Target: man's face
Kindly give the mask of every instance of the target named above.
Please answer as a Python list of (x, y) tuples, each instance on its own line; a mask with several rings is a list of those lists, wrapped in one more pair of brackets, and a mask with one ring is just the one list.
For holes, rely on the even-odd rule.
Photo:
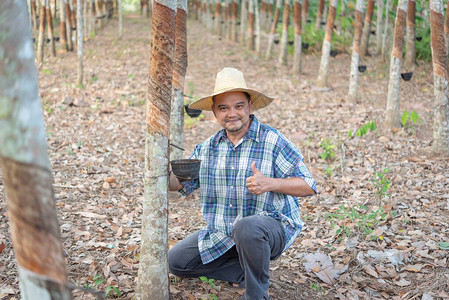
[(249, 116), (252, 110), (251, 102), (247, 99), (244, 93), (240, 92), (227, 92), (216, 96), (212, 108), (212, 110), (218, 122), (227, 132), (235, 134), (240, 133), (244, 133), (248, 128), (250, 124), (250, 120)]

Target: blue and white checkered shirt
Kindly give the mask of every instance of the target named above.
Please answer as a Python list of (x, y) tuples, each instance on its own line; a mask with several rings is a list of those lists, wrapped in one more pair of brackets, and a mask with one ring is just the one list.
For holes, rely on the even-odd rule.
[(201, 229), (198, 239), (198, 243), (202, 262), (206, 264), (220, 257), (234, 245), (231, 235), (234, 222), (242, 217), (253, 215), (265, 215), (270, 216), (281, 221), (285, 229), (286, 243), (284, 251), (291, 245), (302, 229), (303, 223), (300, 217), (300, 210), (297, 198), (289, 195), (272, 192), (268, 192), (258, 195), (251, 193), (246, 186), (246, 179), (254, 174), (251, 168), (252, 161), (256, 162), (255, 166), (263, 175), (273, 178), (284, 178), (297, 177), (302, 178), (316, 193), (316, 183), (304, 163), (303, 157), (299, 149), (274, 128), (260, 123), (255, 116), (251, 115), (252, 121), (250, 128), (242, 139), (234, 146), (227, 137), (223, 129), (202, 143), (196, 146), (190, 159), (202, 159), (199, 179), (183, 183), (184, 187), (180, 192), (187, 196), (200, 186), (200, 197), (202, 213), (208, 225)]

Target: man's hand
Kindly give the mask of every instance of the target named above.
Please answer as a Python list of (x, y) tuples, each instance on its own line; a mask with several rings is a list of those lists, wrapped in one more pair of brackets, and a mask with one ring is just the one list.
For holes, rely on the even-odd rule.
[(265, 176), (257, 169), (255, 165), (255, 161), (253, 162), (252, 163), (251, 168), (254, 174), (246, 179), (247, 187), (249, 191), (256, 195), (259, 195), (265, 192), (270, 191), (269, 186), (271, 182), (271, 178)]

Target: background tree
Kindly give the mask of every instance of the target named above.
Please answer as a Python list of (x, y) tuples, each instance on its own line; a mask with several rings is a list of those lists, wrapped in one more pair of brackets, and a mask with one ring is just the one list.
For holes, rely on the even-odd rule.
[(170, 108), (172, 91), (173, 61), (175, 42), (176, 2), (169, 0), (156, 0), (153, 5), (151, 51), (149, 77), (149, 87), (147, 105), (147, 122), (144, 177), (144, 185), (145, 189), (144, 196), (142, 221), (140, 263), (138, 274), (136, 295), (137, 299), (146, 299), (165, 300), (169, 298), (168, 260), (167, 256), (168, 246), (168, 179)]
[(406, 50), (404, 62), (405, 66), (410, 69), (414, 69), (416, 65), (416, 47), (415, 42), (416, 38), (415, 33), (415, 18), (416, 4), (415, 0), (409, 0), (408, 4), (406, 32)]
[(318, 78), (317, 83), (318, 87), (327, 87), (328, 70), (329, 66), (329, 62), (331, 47), (332, 38), (335, 18), (338, 0), (331, 0), (330, 4), (325, 34), (322, 47), (322, 52)]
[(290, 14), (290, 0), (284, 0), (283, 16), (283, 20), (282, 35), (280, 46), (281, 47), (278, 62), (281, 65), (287, 65), (288, 43), (288, 30)]
[(369, 39), (371, 31), (371, 26), (372, 18), (374, 10), (374, 0), (368, 0), (367, 10), (366, 13), (365, 20), (363, 24), (363, 30), (361, 39), (360, 50), (360, 54), (362, 57), (368, 55), (369, 41)]
[(53, 21), (51, 9), (50, 5), (47, 5), (46, 10), (47, 29), (48, 35), (48, 39), (49, 45), (50, 55), (54, 57), (56, 56), (55, 41), (53, 31)]
[(323, 19), (323, 13), (325, 5), (325, 1), (323, 0), (319, 0), (319, 2), (316, 19), (315, 24), (315, 31), (318, 31), (321, 27), (321, 23)]
[(387, 0), (385, 7), (385, 22), (384, 31), (382, 37), (382, 48), (381, 50), (382, 58), (385, 60), (387, 56), (388, 51), (387, 50), (387, 43), (389, 24), (389, 13), (391, 5), (391, 0)]
[(276, 33), (277, 24), (279, 20), (280, 11), (281, 3), (282, 0), (276, 0), (276, 6), (272, 24), (271, 23), (271, 28), (268, 40), (268, 45), (266, 51), (266, 56), (265, 54), (266, 59), (269, 59), (271, 56), (272, 48), (274, 41)]
[(302, 5), (303, 1), (301, 0), (294, 0), (293, 14), (294, 16), (294, 32), (295, 36), (294, 41), (294, 50), (293, 65), (292, 69), (293, 75), (299, 75), (301, 72), (301, 63), (302, 47), (301, 22), (302, 24), (301, 15)]
[(248, 19), (247, 6), (247, 2), (246, 0), (242, 0), (241, 2), (240, 25), (240, 44), (242, 45), (246, 45), (246, 32), (245, 32), (247, 17)]
[(247, 47), (251, 50), (255, 50), (255, 38), (254, 33), (255, 19), (254, 17), (255, 13), (254, 6), (254, 2), (253, 0), (249, 0), (248, 3), (248, 16), (247, 43)]
[(445, 47), (446, 52), (449, 56), (449, 12), (448, 14), (449, 8), (449, 2), (448, 0), (446, 11), (445, 21), (444, 25), (444, 29)]
[[(45, 131), (38, 91), (38, 78), (31, 39), (31, 29), (27, 15), (26, 1), (2, 0), (0, 4), (1, 17), (0, 22), (0, 47), (2, 47), (2, 58), (0, 62), (0, 119), (0, 164), (5, 185), (11, 236), (17, 262), (22, 299), (72, 299), (71, 291), (68, 284), (64, 253), (61, 241), (55, 206), (50, 162), (48, 158)], [(41, 17), (45, 17), (45, 10)]]
[(44, 60), (44, 52), (45, 34), (46, 14), (46, 9), (47, 1), (49, 0), (41, 0), (41, 10), (39, 20), (39, 33), (37, 51), (37, 61), (38, 65), (42, 64)]
[(437, 154), (449, 155), (449, 99), (448, 76), (447, 54), (445, 50), (443, 29), (444, 23), (443, 11), (444, 11), (442, 0), (430, 0), (431, 20), (431, 37), (432, 59), (434, 74), (434, 93), (435, 97), (434, 104), (433, 144), (432, 145), (432, 151)]
[(400, 76), (402, 61), (402, 55), (404, 43), (405, 27), (408, 4), (408, 0), (399, 0), (398, 4), (395, 24), (393, 48), (391, 53), (390, 68), (390, 73), (388, 89), (387, 104), (385, 123), (386, 128), (400, 128), (401, 124), (399, 107), (400, 101)]
[(77, 0), (77, 54), (78, 58), (77, 79), (77, 85), (81, 86), (83, 83), (83, 42), (84, 38), (83, 21), (82, 0)]
[(357, 0), (356, 5), (356, 15), (355, 30), (353, 42), (353, 46), (351, 64), (350, 74), (349, 93), (348, 92), (349, 99), (352, 103), (356, 103), (357, 101), (358, 80), (359, 54), (360, 41), (362, 33), (363, 19), (363, 0)]
[(385, 5), (384, 0), (377, 0), (376, 3), (377, 8), (376, 23), (376, 55), (380, 55), (382, 46), (383, 26), (383, 19), (384, 7)]

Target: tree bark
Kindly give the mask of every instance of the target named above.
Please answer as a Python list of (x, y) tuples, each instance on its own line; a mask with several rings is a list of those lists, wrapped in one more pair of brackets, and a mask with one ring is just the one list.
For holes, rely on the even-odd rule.
[(301, 13), (303, 0), (295, 0), (293, 9), (294, 21), (294, 50), (293, 63), (292, 72), (294, 76), (299, 76), (301, 72), (301, 64), (302, 48), (301, 21), (302, 23), (301, 17)]
[(238, 3), (237, 1), (239, 0), (233, 0), (232, 3), (232, 22), (231, 37), (233, 42), (237, 42), (238, 38), (237, 40), (238, 33), (237, 35), (237, 27)]
[(33, 45), (31, 41), (31, 29), (27, 15), (26, 1), (2, 0), (0, 4), (2, 15), (0, 19), (0, 31), (2, 35), (2, 59), (0, 59), (0, 135), (0, 166), (3, 172), (12, 242), (17, 263), (21, 294), (21, 299), (64, 299), (72, 299), (66, 271), (64, 253), (61, 241), (55, 206), (50, 162), (48, 158), (44, 124), (38, 90), (38, 76), (34, 60)]
[(77, 84), (78, 86), (82, 86), (83, 82), (83, 42), (84, 36), (83, 23), (82, 4), (82, 0), (78, 0), (77, 3), (77, 54), (78, 58), (77, 79)]
[(262, 29), (265, 30), (267, 26), (267, 9), (268, 7), (267, 0), (261, 0), (260, 11), (260, 20), (262, 24)]
[(406, 34), (406, 50), (404, 62), (406, 67), (410, 69), (414, 69), (416, 65), (416, 51), (415, 38), (416, 40), (415, 31), (415, 16), (416, 4), (415, 0), (409, 0), (408, 7), (407, 17)]
[(318, 86), (324, 88), (328, 86), (327, 80), (328, 76), (329, 62), (331, 47), (332, 38), (335, 18), (338, 2), (337, 0), (331, 0), (329, 8), (329, 12), (327, 22), (326, 30), (322, 48), (322, 53), (317, 84)]
[(308, 21), (309, 2), (309, 1), (310, 0), (304, 0), (303, 6), (302, 9), (302, 18), (304, 26), (302, 28), (302, 34), (306, 33), (305, 32), (305, 28)]
[(255, 50), (255, 46), (254, 29), (254, 25), (255, 21), (254, 16), (254, 2), (253, 0), (249, 0), (248, 7), (248, 22), (247, 41), (247, 47), (251, 50)]
[(49, 45), (50, 53), (54, 58), (56, 55), (55, 43), (53, 31), (53, 26), (52, 15), (50, 6), (47, 6), (46, 9), (47, 29), (48, 33)]
[(394, 35), (393, 49), (392, 49), (390, 65), (390, 75), (388, 89), (387, 104), (385, 124), (385, 127), (390, 128), (400, 128), (401, 124), (399, 107), (400, 105), (400, 76), (402, 60), (402, 56), (406, 24), (406, 20), (408, 4), (408, 0), (399, 0), (396, 17)]
[(66, 30), (67, 36), (68, 48), (71, 52), (74, 48), (72, 36), (72, 27), (73, 27), (71, 19), (71, 11), (70, 6), (68, 2), (70, 0), (66, 0), (65, 6), (66, 16)]
[(387, 42), (389, 23), (389, 13), (391, 5), (391, 0), (387, 0), (387, 2), (385, 8), (385, 22), (384, 31), (382, 37), (382, 48), (381, 52), (382, 56), (383, 59), (386, 60), (387, 52), (388, 54), (387, 47)]
[(136, 299), (145, 299), (164, 300), (169, 299), (168, 255), (168, 171), (169, 149), (170, 112), (172, 89), (173, 63), (175, 40), (176, 2), (171, 0), (156, 0), (153, 6), (151, 51), (149, 77), (149, 88), (147, 104), (147, 124), (145, 158), (144, 183), (145, 188), (142, 220), (140, 265), (138, 275), (136, 294)]
[(323, 13), (325, 5), (325, 1), (323, 0), (319, 0), (319, 4), (318, 7), (316, 20), (315, 25), (315, 31), (318, 31), (321, 27), (321, 23), (323, 19)]
[(351, 103), (357, 103), (358, 78), (359, 54), (360, 41), (362, 33), (363, 19), (363, 0), (357, 0), (356, 5), (356, 17), (355, 30), (353, 42), (353, 46), (351, 63), (350, 78), (349, 91), (348, 96)]
[(66, 27), (65, 6), (65, 0), (60, 0), (60, 41), (63, 48), (64, 48), (66, 52), (68, 52), (67, 35)]
[(268, 0), (268, 9), (267, 7), (268, 13), (268, 19), (266, 28), (267, 32), (270, 32), (271, 28), (272, 27), (270, 27), (273, 21), (273, 6), (274, 0)]
[(242, 0), (241, 2), (241, 6), (240, 23), (241, 23), (240, 30), (240, 43), (241, 45), (245, 45), (246, 41), (246, 35), (245, 31), (246, 25), (247, 15), (247, 2), (246, 0)]
[(289, 24), (290, 8), (290, 0), (284, 0), (283, 21), (283, 25), (282, 36), (280, 45), (281, 49), (280, 50), (280, 55), (278, 61), (279, 65), (287, 65), (288, 43), (288, 28)]
[(44, 53), (45, 33), (46, 13), (46, 4), (47, 0), (41, 0), (41, 7), (39, 31), (38, 43), (37, 52), (37, 61), (38, 65), (42, 64), (44, 60)]
[(363, 25), (363, 29), (360, 48), (360, 55), (363, 57), (369, 54), (368, 52), (369, 46), (369, 40), (371, 29), (371, 25), (374, 8), (374, 0), (368, 0), (367, 10), (364, 23)]
[(123, 5), (122, 0), (118, 0), (118, 5), (119, 21), (119, 38), (121, 38), (123, 33), (123, 16), (122, 7)]
[(376, 5), (377, 3), (377, 9), (376, 28), (376, 55), (378, 55), (381, 53), (382, 43), (382, 37), (383, 29), (382, 31), (383, 20), (384, 0), (377, 0)]
[(445, 50), (443, 26), (444, 28), (443, 4), (441, 0), (430, 0), (430, 5), (431, 13), (430, 17), (431, 27), (431, 37), (432, 59), (434, 74), (434, 94), (435, 98), (434, 103), (434, 113), (433, 136), (432, 152), (439, 155), (449, 155), (449, 102), (448, 75), (447, 54)]
[(279, 19), (281, 3), (282, 0), (276, 0), (276, 6), (273, 21), (271, 26), (271, 30), (268, 41), (268, 44), (265, 57), (268, 59), (271, 57), (272, 48), (276, 34), (277, 22), (278, 24)]
[[(188, 63), (187, 42), (187, 0), (178, 0), (177, 8), (174, 57), (173, 88), (173, 93), (171, 103), (170, 130), (170, 141), (177, 146), (183, 147), (184, 135), (184, 93), (183, 95), (185, 76)], [(183, 153), (180, 149), (172, 147), (170, 150), (170, 160), (181, 159), (183, 158)]]
[(256, 33), (255, 34), (255, 49), (258, 56), (260, 56), (261, 50), (261, 28), (259, 10), (258, 0), (252, 0), (254, 1), (255, 21), (255, 29)]
[(446, 54), (449, 55), (449, 12), (449, 2), (448, 0), (447, 6), (445, 20), (444, 26), (444, 30), (445, 46)]
[(215, 0), (215, 17), (214, 28), (215, 32), (219, 35), (222, 36), (222, 27), (221, 25), (222, 21), (221, 4), (220, 0)]

